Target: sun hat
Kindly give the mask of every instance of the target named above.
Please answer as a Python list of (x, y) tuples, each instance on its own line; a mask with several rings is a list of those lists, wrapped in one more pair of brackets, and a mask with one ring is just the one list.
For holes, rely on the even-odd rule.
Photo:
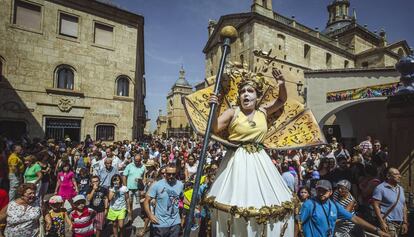
[(49, 204), (63, 203), (64, 202), (61, 196), (57, 195), (53, 195), (55, 196), (50, 197), (49, 202), (48, 200)]
[(86, 201), (86, 198), (82, 195), (77, 195), (72, 199), (73, 201), (73, 203), (75, 203), (82, 200)]
[(152, 166), (156, 166), (156, 164), (154, 160), (153, 159), (149, 159), (146, 163), (145, 166), (149, 166), (147, 167)]

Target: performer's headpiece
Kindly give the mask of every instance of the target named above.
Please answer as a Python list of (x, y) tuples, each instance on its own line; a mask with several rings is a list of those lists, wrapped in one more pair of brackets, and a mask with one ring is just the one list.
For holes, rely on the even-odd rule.
[(244, 72), (242, 74), (242, 78), (238, 86), (238, 91), (239, 95), (242, 88), (247, 85), (252, 86), (256, 91), (258, 97), (261, 97), (263, 94), (263, 83), (264, 79), (262, 75), (261, 74), (257, 74)]

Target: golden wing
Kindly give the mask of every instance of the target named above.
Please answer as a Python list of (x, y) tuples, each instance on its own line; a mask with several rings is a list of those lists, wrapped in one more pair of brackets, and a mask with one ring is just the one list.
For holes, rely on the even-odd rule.
[(301, 111), (297, 116), (289, 120), (289, 122), (285, 123), (272, 132), (268, 132), (263, 143), (266, 147), (273, 148), (281, 150), (290, 149), (296, 149), (311, 146), (326, 144), (325, 138), (319, 127), (317, 122), (314, 117), (312, 113), (309, 109), (304, 109), (306, 110)]
[[(300, 102), (290, 99), (288, 99), (283, 109), (268, 118), (268, 131), (265, 138), (264, 143), (269, 149), (292, 149), (300, 147), (319, 145), (326, 143), (323, 135), (313, 115), (309, 110), (305, 110), (304, 106)], [(188, 118), (193, 128), (200, 136), (205, 134), (210, 107), (208, 103), (208, 99), (213, 92), (214, 88), (214, 78), (212, 77), (207, 79), (209, 86), (184, 97), (182, 101)], [(238, 95), (238, 90), (237, 86), (241, 80), (243, 72), (247, 72), (247, 70), (236, 66), (226, 68), (223, 78), (221, 93), (223, 97), (217, 112), (220, 116), (226, 110), (237, 105)], [(263, 85), (263, 95), (259, 103), (261, 105), (278, 98), (278, 86), (275, 80), (271, 78), (261, 77)], [(212, 134), (212, 138), (226, 145), (236, 147), (236, 145), (227, 140), (228, 133), (224, 132), (220, 134)], [(310, 134), (313, 135), (312, 139)]]
[[(200, 135), (204, 135), (206, 130), (208, 118), (210, 110), (210, 105), (209, 107), (208, 99), (214, 88), (214, 85), (213, 85), (206, 88), (202, 89), (182, 98), (182, 102), (184, 106), (186, 114), (191, 125), (195, 132)], [(222, 143), (228, 146), (237, 146), (230, 142), (225, 138), (227, 137), (225, 133), (221, 134), (212, 134), (213, 139)], [(217, 113), (221, 114), (230, 107), (226, 103), (221, 103), (221, 105), (218, 109)]]

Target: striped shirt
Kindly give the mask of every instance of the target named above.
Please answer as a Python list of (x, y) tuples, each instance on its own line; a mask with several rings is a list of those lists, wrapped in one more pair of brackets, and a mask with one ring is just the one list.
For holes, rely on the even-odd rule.
[(366, 141), (362, 141), (359, 145), (359, 146), (362, 151), (362, 153), (364, 153), (370, 150), (372, 150), (372, 143), (368, 140), (364, 140)]
[(86, 237), (93, 236), (94, 234), (94, 221), (93, 216), (95, 215), (95, 211), (93, 209), (85, 207), (82, 212), (82, 213), (77, 212), (79, 211), (73, 211), (70, 213), (70, 217), (73, 223), (73, 236), (76, 237)]
[[(354, 223), (348, 220), (343, 219), (339, 219), (335, 227), (335, 232), (342, 233), (347, 233), (353, 229), (354, 225)], [(355, 200), (354, 198), (350, 193), (347, 198), (342, 198), (339, 193), (338, 191), (335, 191), (333, 195), (333, 200), (340, 204), (342, 206), (343, 206), (345, 210), (346, 208), (351, 202), (355, 202)], [(354, 208), (349, 212), (353, 214), (355, 213)]]

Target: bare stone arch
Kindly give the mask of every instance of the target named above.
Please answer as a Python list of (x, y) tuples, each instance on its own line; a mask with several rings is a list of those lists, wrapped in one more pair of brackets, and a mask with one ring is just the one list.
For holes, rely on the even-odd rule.
[(381, 98), (373, 98), (365, 99), (350, 101), (335, 108), (326, 114), (322, 117), (319, 122), (319, 126), (322, 127), (331, 116), (339, 112), (340, 111), (358, 104), (365, 103), (367, 103), (377, 101), (383, 101), (387, 99), (388, 98), (379, 97)]

